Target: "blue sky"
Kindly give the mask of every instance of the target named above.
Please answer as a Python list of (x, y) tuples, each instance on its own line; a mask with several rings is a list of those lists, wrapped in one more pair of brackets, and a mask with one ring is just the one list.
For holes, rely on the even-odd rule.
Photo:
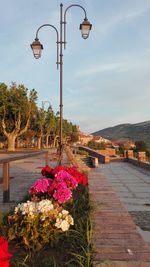
[[(79, 125), (82, 131), (89, 133), (108, 127), (123, 123), (135, 123), (150, 120), (150, 111), (149, 107), (150, 95), (150, 0), (83, 0), (78, 1), (63, 0), (64, 9), (72, 4), (80, 4), (86, 9), (88, 18), (93, 25), (89, 38), (86, 40), (82, 39), (79, 27), (84, 18), (83, 10), (75, 7), (68, 10), (67, 17), (67, 47), (64, 52), (63, 93), (64, 117), (76, 124)], [(41, 108), (42, 101), (46, 101), (50, 101), (54, 110), (59, 110), (59, 72), (56, 68), (56, 39), (55, 32), (50, 28), (44, 28), (40, 31), (39, 38), (44, 47), (42, 53), (42, 57), (38, 60), (34, 59), (32, 53), (30, 46), (35, 37), (35, 33), (38, 27), (45, 23), (50, 23), (59, 29), (60, 1), (56, 0), (25, 0), (1, 0), (0, 35), (0, 82), (4, 82), (9, 86), (13, 80), (18, 84), (22, 83), (29, 89), (36, 88), (39, 98), (38, 103)], [(49, 104), (45, 102), (45, 109)]]

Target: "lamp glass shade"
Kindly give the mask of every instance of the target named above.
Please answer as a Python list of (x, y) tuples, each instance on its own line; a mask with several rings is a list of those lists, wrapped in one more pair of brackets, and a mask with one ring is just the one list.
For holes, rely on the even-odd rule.
[(36, 40), (31, 44), (31, 48), (33, 52), (35, 58), (37, 59), (41, 57), (41, 53), (43, 48), (43, 46), (39, 41), (38, 39), (34, 39)]
[(92, 27), (92, 23), (91, 25), (90, 22), (86, 19), (85, 18), (82, 24), (80, 24), (80, 28), (82, 36), (84, 39), (87, 39), (89, 35), (89, 33)]

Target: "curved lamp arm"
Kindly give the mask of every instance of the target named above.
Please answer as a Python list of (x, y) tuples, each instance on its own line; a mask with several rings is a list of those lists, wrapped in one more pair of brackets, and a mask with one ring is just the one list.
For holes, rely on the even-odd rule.
[(76, 4), (71, 4), (73, 5), (68, 6), (65, 11), (64, 14), (64, 22), (66, 19), (66, 13), (69, 8), (70, 10), (70, 8), (75, 6), (80, 8), (83, 9), (83, 10), (85, 14), (85, 19), (87, 19), (87, 14), (85, 9), (80, 5)]
[[(59, 62), (59, 35), (58, 31), (56, 27), (50, 24), (44, 24), (42, 25), (38, 28), (36, 32), (36, 36), (35, 40), (31, 45), (31, 47), (33, 51), (35, 58), (39, 58), (41, 55), (41, 50), (43, 49), (43, 45), (39, 42), (38, 36), (40, 29), (46, 26), (53, 28), (55, 30), (57, 37), (57, 60), (56, 65), (57, 63), (57, 68), (58, 70)], [(39, 54), (36, 55), (34, 52), (34, 49), (39, 49)]]
[[(69, 8), (70, 9), (72, 7), (77, 7), (81, 8), (84, 12), (85, 18), (84, 17), (84, 22), (88, 22), (86, 10), (80, 5), (76, 4), (71, 4), (73, 5), (68, 6), (65, 11), (64, 14), (64, 23), (63, 21), (64, 25), (64, 50), (66, 47), (66, 14)], [(91, 25), (90, 30), (92, 26), (92, 25), (90, 24)], [(81, 25), (80, 26), (81, 28)]]

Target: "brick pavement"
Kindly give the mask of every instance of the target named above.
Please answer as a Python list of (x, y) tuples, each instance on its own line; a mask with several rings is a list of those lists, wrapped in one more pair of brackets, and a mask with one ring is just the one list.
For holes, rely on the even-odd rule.
[(114, 191), (107, 178), (95, 169), (93, 169), (90, 174), (89, 179), (89, 188), (92, 204), (93, 202), (93, 212), (92, 216), (93, 222), (93, 251), (94, 249), (93, 258), (94, 266), (101, 267), (150, 267), (150, 244), (145, 241), (139, 233), (130, 215)]

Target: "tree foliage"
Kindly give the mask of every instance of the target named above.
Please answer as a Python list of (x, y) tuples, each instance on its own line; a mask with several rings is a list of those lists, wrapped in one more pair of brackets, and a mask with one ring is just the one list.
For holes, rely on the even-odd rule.
[[(17, 85), (16, 83), (12, 82), (10, 86), (8, 86), (4, 83), (0, 83), (0, 96), (1, 94), (0, 103), (0, 140), (4, 140), (4, 136), (7, 140), (8, 146), (10, 145), (10, 150), (14, 150), (15, 142), (17, 138), (21, 136), (21, 139), (30, 139), (30, 144), (32, 139), (38, 139), (39, 143), (39, 149), (43, 142), (47, 146), (53, 142), (55, 146), (55, 141), (59, 138), (60, 122), (60, 116), (59, 112), (54, 112), (51, 105), (46, 111), (44, 108), (39, 108), (37, 105), (37, 101), (38, 97), (35, 89), (30, 90), (23, 85)], [(66, 142), (67, 139), (73, 142), (78, 140), (78, 133), (77, 126), (65, 119), (63, 119), (63, 142)]]
[(103, 149), (105, 149), (105, 144), (103, 142), (99, 143), (93, 140), (92, 140), (88, 142), (88, 147), (92, 149), (98, 150)]
[(12, 83), (9, 87), (3, 83), (0, 83), (0, 93), (1, 97), (0, 102), (0, 118), (2, 123), (1, 126), (4, 134), (10, 133), (14, 131), (15, 132), (19, 133), (18, 131), (22, 130), (26, 125), (30, 118), (30, 116), (34, 109), (36, 105), (37, 95), (36, 91), (33, 88), (28, 97), (28, 89), (23, 85), (18, 85), (17, 87), (16, 83)]
[(147, 149), (147, 146), (145, 142), (141, 140), (137, 141), (135, 143), (135, 150), (136, 152), (145, 151), (146, 153)]

